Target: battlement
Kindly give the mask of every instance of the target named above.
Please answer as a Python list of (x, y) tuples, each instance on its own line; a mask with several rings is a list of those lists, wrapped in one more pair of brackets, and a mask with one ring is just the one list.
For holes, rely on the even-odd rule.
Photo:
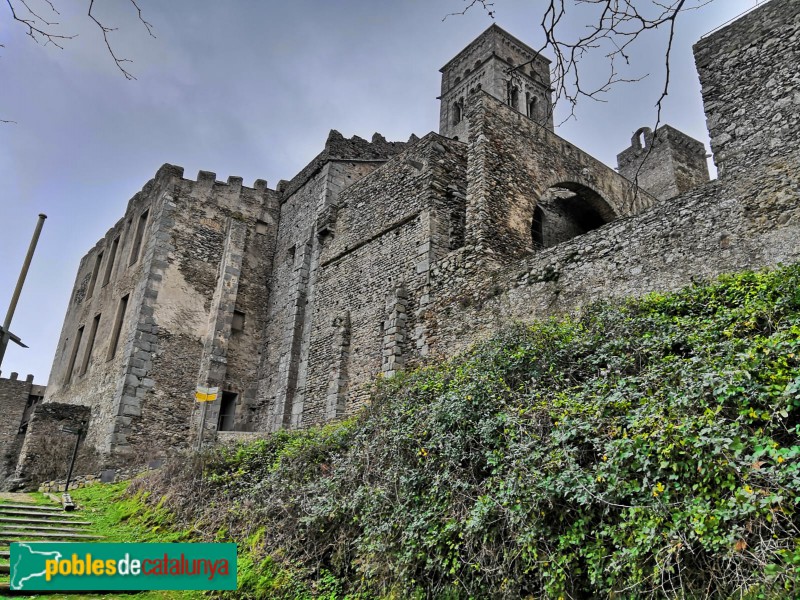
[[(13, 381), (19, 381), (19, 376), (18, 372), (11, 372), (8, 378), (3, 378), (0, 372), (0, 380)], [(34, 375), (28, 374), (25, 380), (26, 383), (33, 383)]]
[(243, 186), (243, 178), (238, 176), (229, 176), (226, 182), (218, 181), (216, 173), (209, 171), (199, 170), (195, 180), (184, 177), (184, 168), (180, 166), (165, 163), (158, 170), (154, 179), (149, 181), (143, 188), (143, 192), (147, 193), (154, 182), (163, 181), (168, 181), (172, 178), (177, 178), (183, 181), (196, 183), (206, 185), (228, 186), (232, 189), (248, 190), (258, 192), (265, 192), (268, 188), (268, 184), (266, 180), (260, 179), (256, 179), (252, 187)]
[(284, 201), (296, 191), (328, 162), (334, 160), (357, 161), (385, 161), (389, 158), (401, 152), (409, 144), (415, 143), (418, 139), (413, 133), (407, 142), (391, 142), (386, 140), (384, 136), (377, 132), (373, 134), (370, 142), (356, 135), (348, 139), (343, 136), (339, 131), (332, 129), (327, 137), (323, 151), (318, 155), (290, 181), (282, 180), (277, 185), (277, 191), (281, 194)]

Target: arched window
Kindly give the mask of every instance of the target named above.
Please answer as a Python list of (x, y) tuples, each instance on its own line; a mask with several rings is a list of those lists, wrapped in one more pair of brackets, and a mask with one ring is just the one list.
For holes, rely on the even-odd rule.
[(640, 149), (645, 149), (648, 147), (648, 143), (652, 143), (652, 130), (648, 127), (642, 127), (634, 133), (632, 140), (632, 147)]
[(453, 103), (453, 125), (457, 125), (462, 121), (463, 117), (463, 101), (459, 100)]
[(519, 93), (519, 89), (514, 85), (510, 81), (509, 83), (508, 104), (517, 111), (518, 109)]
[(539, 116), (538, 109), (538, 104), (539, 98), (536, 96), (530, 96), (529, 94), (527, 102), (527, 116), (532, 119), (536, 120)]

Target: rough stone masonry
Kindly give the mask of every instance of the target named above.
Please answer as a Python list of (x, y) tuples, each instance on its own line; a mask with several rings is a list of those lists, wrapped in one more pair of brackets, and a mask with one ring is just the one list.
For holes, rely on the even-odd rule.
[[(795, 0), (773, 0), (699, 41), (695, 50), (719, 179), (709, 182), (703, 145), (669, 126), (635, 132), (630, 147), (619, 154), (618, 173), (554, 133), (548, 60), (497, 26), (492, 26), (442, 68), (440, 133), (393, 143), (376, 133), (370, 141), (331, 132), (322, 152), (292, 179), (270, 188), (262, 179), (247, 187), (235, 176), (222, 183), (209, 171), (187, 180), (180, 168), (165, 164), (130, 202), (124, 215), (80, 262), (44, 401), (84, 407), (90, 412), (89, 439), (111, 466), (153, 460), (194, 444), (200, 434), (199, 409), (192, 396), (197, 385), (219, 386), (220, 397), (208, 406), (204, 440), (250, 437), (281, 428), (306, 427), (350, 414), (367, 401), (373, 380), (457, 352), (512, 320), (531, 319), (575, 310), (590, 301), (673, 289), (723, 273), (800, 260), (800, 158), (795, 140), (800, 112), (800, 6)], [(7, 445), (19, 427), (10, 427), (0, 442)]]

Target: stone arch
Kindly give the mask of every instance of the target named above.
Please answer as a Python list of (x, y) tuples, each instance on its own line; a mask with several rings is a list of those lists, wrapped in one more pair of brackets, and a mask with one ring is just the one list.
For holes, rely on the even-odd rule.
[(646, 149), (652, 143), (653, 135), (651, 128), (647, 127), (642, 127), (635, 132), (631, 141), (633, 147), (639, 149)]
[(531, 238), (534, 249), (549, 248), (595, 229), (618, 218), (616, 212), (598, 191), (586, 184), (573, 181), (559, 181), (547, 187), (536, 201), (531, 221)]

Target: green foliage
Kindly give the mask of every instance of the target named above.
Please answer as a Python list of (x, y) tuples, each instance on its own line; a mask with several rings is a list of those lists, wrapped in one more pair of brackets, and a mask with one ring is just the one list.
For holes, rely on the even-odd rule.
[[(516, 326), (450, 362), (381, 382), (369, 408), (349, 422), (303, 432), (282, 432), (255, 444), (220, 450), (206, 458), (195, 476), (204, 502), (227, 510), (230, 536), (248, 540), (241, 594), (248, 597), (327, 598), (385, 597), (676, 598), (780, 598), (797, 596), (800, 571), (800, 443), (800, 265), (774, 271), (725, 277), (716, 283), (618, 304), (595, 303), (579, 317)], [(179, 478), (151, 483), (176, 515), (211, 535), (202, 512), (174, 504)]]

